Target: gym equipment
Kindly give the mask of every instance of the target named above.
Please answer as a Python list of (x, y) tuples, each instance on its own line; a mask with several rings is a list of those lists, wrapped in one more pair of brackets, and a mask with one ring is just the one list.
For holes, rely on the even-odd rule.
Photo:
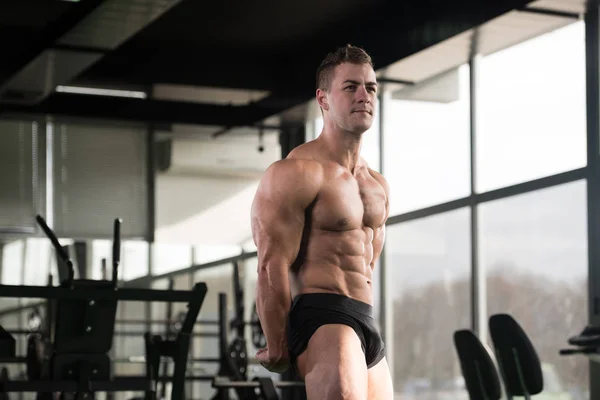
[(16, 341), (14, 337), (8, 332), (0, 326), (0, 357), (15, 357), (16, 351)]
[[(52, 351), (52, 346), (50, 337), (51, 333), (50, 326), (47, 321), (52, 320), (54, 306), (51, 300), (45, 301), (46, 319), (42, 316), (38, 307), (33, 308), (28, 317), (28, 331), (11, 332), (14, 334), (27, 333), (26, 368), (27, 366), (26, 375), (31, 380), (37, 380), (48, 377), (50, 366), (50, 359)], [(52, 288), (53, 282), (52, 275), (48, 275), (48, 286)]]
[[(267, 344), (257, 312), (256, 301), (253, 305), (250, 322), (243, 322), (244, 314), (244, 295), (239, 265), (235, 260), (233, 266), (233, 287), (235, 311), (235, 315), (229, 327), (236, 332), (236, 337), (231, 344), (229, 348), (229, 354), (235, 365), (239, 367), (241, 373), (244, 380), (248, 380), (246, 372), (248, 362), (245, 355), (247, 352), (246, 343), (244, 339), (244, 331), (245, 325), (249, 325), (251, 329), (251, 338), (253, 345), (257, 348), (265, 348)], [(303, 383), (298, 386), (294, 386), (292, 390), (284, 392), (284, 398), (291, 400), (306, 400), (306, 394)], [(301, 382), (293, 369), (290, 369), (279, 376), (282, 381), (293, 382)]]
[(256, 306), (256, 303), (254, 303), (253, 311), (252, 312), (250, 324), (252, 328), (252, 339), (253, 345), (257, 348), (265, 348), (267, 344), (266, 345), (266, 340), (259, 318)]
[(26, 368), (26, 374), (29, 380), (37, 380), (48, 377), (49, 371), (49, 365), (51, 353), (51, 344), (48, 339), (43, 337), (41, 333), (30, 333), (27, 339)]
[(470, 400), (499, 400), (502, 394), (499, 375), (491, 355), (475, 334), (469, 330), (459, 330), (454, 333), (453, 337), (461, 368)]
[[(48, 286), (30, 286), (2, 285), (0, 297), (19, 298), (44, 298), (53, 302), (56, 312), (48, 323), (52, 339), (47, 373), (38, 363), (40, 379), (36, 380), (0, 380), (0, 395), (10, 392), (62, 392), (63, 396), (74, 392), (76, 399), (98, 391), (112, 392), (119, 391), (145, 391), (147, 400), (156, 399), (156, 381), (173, 380), (171, 399), (180, 400), (184, 398), (184, 385), (190, 336), (207, 291), (206, 283), (196, 283), (191, 291), (143, 289), (126, 289), (117, 287), (117, 276), (120, 252), (120, 220), (115, 220), (113, 251), (113, 270), (112, 281), (75, 280), (72, 262), (42, 217), (38, 215), (37, 220), (68, 268), (67, 275), (58, 287)], [(112, 346), (116, 309), (118, 300), (136, 301), (185, 302), (189, 306), (180, 331), (175, 335), (175, 339), (163, 339), (146, 334), (146, 376), (111, 377), (109, 351)], [(172, 377), (158, 377), (158, 363), (161, 357), (172, 357), (175, 363), (175, 371)], [(207, 376), (199, 378), (206, 380)]]
[[(227, 303), (227, 295), (224, 293), (219, 293), (219, 332), (214, 334), (219, 338), (219, 344), (220, 354), (219, 358), (202, 358), (185, 360), (189, 362), (219, 362), (219, 367), (218, 374), (237, 381), (243, 381), (247, 378), (248, 360), (245, 343), (242, 338), (237, 337), (228, 345), (228, 326)], [(112, 360), (116, 362), (146, 362), (147, 358), (143, 355), (124, 360)], [(207, 380), (212, 381), (216, 376), (186, 376), (184, 380)], [(254, 398), (254, 393), (246, 389), (242, 389), (237, 392), (243, 396), (242, 398)], [(219, 398), (227, 398), (218, 394)], [(156, 365), (156, 359), (153, 359), (154, 365)], [(164, 322), (170, 322), (168, 319)]]
[[(152, 320), (138, 319), (116, 319), (115, 324), (145, 325), (163, 325), (169, 322), (165, 320), (156, 319)], [(207, 320), (199, 319), (195, 324), (204, 325), (211, 325), (218, 326), (219, 322), (218, 320)], [(180, 318), (174, 319), (175, 325)]]
[[(8, 370), (6, 367), (2, 367), (2, 368), (0, 371), (0, 384), (10, 379), (9, 378)], [(9, 400), (8, 394), (6, 393), (0, 392), (0, 400)]]
[[(172, 334), (182, 328), (175, 329), (175, 323), (172, 318), (173, 310), (173, 302), (168, 302), (166, 309), (165, 337), (167, 340), (172, 338)], [(163, 371), (161, 375), (166, 376), (168, 373), (169, 364), (166, 359), (163, 359), (162, 369)], [(160, 393), (160, 398), (165, 400), (166, 396), (166, 391), (167, 383), (163, 382)], [(173, 291), (174, 287), (174, 279), (170, 278), (168, 282), (168, 289)], [(156, 366), (158, 367), (158, 363), (161, 359), (160, 354), (157, 354), (158, 360), (155, 359)], [(154, 336), (154, 340), (162, 342), (161, 338), (157, 336)], [(175, 356), (172, 356), (177, 366), (177, 362), (181, 363), (181, 360), (175, 360)], [(144, 335), (145, 339), (149, 338), (149, 335)], [(187, 362), (187, 354), (185, 355), (186, 359), (184, 362), (188, 363)], [(148, 350), (146, 353), (149, 354)]]
[[(234, 379), (238, 381), (242, 381), (246, 379), (248, 366), (248, 359), (245, 344), (242, 338), (236, 337), (228, 346), (228, 326), (227, 303), (227, 295), (224, 293), (219, 293), (219, 319), (220, 331), (214, 334), (219, 337), (219, 342), (220, 354), (219, 358), (202, 358), (188, 359), (187, 362), (215, 362), (219, 363), (219, 374), (226, 377), (229, 380)], [(112, 362), (133, 362), (142, 363), (146, 362), (146, 356), (136, 356), (125, 359), (116, 359)], [(216, 377), (205, 375), (203, 376), (186, 376), (184, 380), (207, 380), (211, 381)], [(249, 396), (255, 397), (247, 389), (238, 391), (246, 398)], [(216, 398), (228, 398), (220, 396)], [(164, 321), (168, 322), (168, 319)]]
[(600, 327), (591, 325), (587, 325), (581, 333), (568, 339), (568, 343), (575, 347), (560, 350), (559, 354), (563, 356), (581, 354), (587, 356), (591, 361), (600, 362)]
[(238, 337), (244, 338), (244, 329), (245, 325), (244, 320), (244, 293), (241, 281), (239, 265), (237, 261), (234, 261), (233, 264), (232, 280), (233, 284), (234, 306), (235, 311), (234, 316), (230, 323), (230, 329), (236, 331), (237, 338)]
[[(147, 332), (144, 330), (137, 330), (119, 331), (115, 330), (115, 335), (124, 336), (128, 336), (141, 337)], [(7, 328), (6, 330), (9, 334), (14, 335), (20, 335), (25, 334), (29, 335), (34, 334), (41, 336), (41, 333), (37, 331), (32, 332), (32, 331), (16, 329)], [(206, 337), (215, 338), (219, 337), (219, 332), (194, 332), (190, 334), (193, 337)], [(178, 331), (179, 329), (175, 330)]]
[[(239, 265), (237, 261), (233, 261), (233, 287), (235, 310), (235, 315), (230, 324), (230, 328), (237, 331), (237, 338), (244, 338), (244, 329), (245, 325), (249, 325), (251, 329), (252, 344), (257, 348), (262, 348), (266, 347), (266, 340), (260, 322), (256, 308), (256, 303), (254, 302), (250, 322), (244, 322), (244, 294), (241, 282)], [(242, 347), (241, 343), (238, 343), (238, 347)], [(245, 340), (243, 346), (245, 350)]]
[[(234, 338), (227, 349), (228, 355), (233, 361), (235, 367), (242, 379), (247, 379), (248, 359), (246, 342), (244, 336), (245, 323), (244, 320), (244, 293), (241, 281), (238, 261), (233, 261), (233, 276), (234, 312), (234, 317), (230, 322), (230, 328), (234, 333)], [(219, 321), (227, 321), (227, 316), (226, 309), (220, 310), (219, 317)], [(228, 338), (226, 334), (224, 339), (221, 335), (221, 340)], [(222, 299), (226, 299), (225, 294)], [(225, 312), (222, 315), (221, 311)]]
[[(280, 398), (275, 388), (293, 388), (304, 387), (304, 383), (293, 381), (289, 382), (285, 381), (274, 381), (269, 377), (259, 377), (255, 378), (251, 381), (233, 381), (229, 380), (225, 377), (217, 376), (212, 383), (213, 388), (219, 389), (219, 390), (232, 388), (237, 389), (253, 389), (251, 397), (243, 397), (243, 399), (270, 400), (279, 400)], [(256, 389), (260, 389), (257, 394)]]
[[(250, 400), (266, 399), (280, 399), (270, 378), (255, 378), (251, 381), (247, 381), (247, 374), (248, 358), (245, 352), (245, 345), (241, 349), (237, 346), (241, 338), (237, 338), (227, 347), (227, 295), (224, 293), (219, 293), (219, 320), (221, 320), (219, 345), (221, 350), (220, 366), (218, 371), (217, 376), (213, 377), (213, 387), (218, 389), (211, 400), (230, 400), (229, 389), (234, 389), (238, 398)], [(289, 388), (304, 388), (304, 382), (292, 381), (285, 382), (275, 382), (275, 386)], [(260, 389), (257, 394), (256, 388)]]
[(494, 346), (500, 372), (503, 379), (508, 400), (515, 396), (521, 396), (528, 400), (533, 395), (540, 393), (543, 389), (543, 378), (540, 360), (534, 347), (525, 332), (515, 319), (507, 314), (494, 314), (489, 319), (489, 330)]
[[(236, 338), (228, 347), (227, 342), (228, 334), (227, 319), (227, 295), (224, 293), (219, 293), (219, 322), (220, 320), (219, 335), (220, 363), (217, 374), (220, 376), (226, 376), (235, 381), (243, 381), (247, 379), (248, 358), (245, 349), (245, 341), (243, 346), (239, 346), (239, 338)], [(236, 391), (239, 399), (251, 399), (254, 395), (254, 391), (246, 388), (237, 388)], [(224, 400), (229, 398), (227, 390), (221, 390), (216, 393), (212, 400)]]
[[(239, 264), (235, 260), (233, 267), (232, 277), (234, 298), (234, 316), (229, 325), (230, 329), (237, 333), (236, 337), (244, 338), (244, 329), (246, 325), (250, 326), (253, 344), (259, 348), (266, 347), (266, 342), (257, 312), (255, 302), (253, 307), (250, 321), (244, 321), (244, 295), (243, 286), (241, 282)], [(141, 319), (119, 319), (114, 322), (117, 324), (144, 325), (151, 325), (171, 323), (177, 326), (182, 315), (173, 319), (155, 319), (151, 320)], [(210, 325), (219, 326), (220, 320), (203, 319), (199, 319), (196, 323), (200, 325)], [(208, 337), (213, 334), (207, 333)], [(131, 333), (136, 335), (139, 333)]]

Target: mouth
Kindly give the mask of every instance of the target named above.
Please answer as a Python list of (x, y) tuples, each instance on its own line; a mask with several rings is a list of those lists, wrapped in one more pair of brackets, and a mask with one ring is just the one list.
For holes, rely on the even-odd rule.
[(372, 112), (368, 110), (354, 110), (353, 113), (361, 113), (365, 114), (372, 115)]

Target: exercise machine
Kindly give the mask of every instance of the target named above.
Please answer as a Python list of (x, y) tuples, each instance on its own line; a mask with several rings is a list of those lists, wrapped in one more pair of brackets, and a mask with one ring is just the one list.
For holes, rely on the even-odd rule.
[[(38, 216), (36, 220), (52, 243), (55, 250), (67, 266), (67, 276), (58, 287), (5, 285), (0, 285), (0, 297), (19, 298), (43, 298), (52, 303), (52, 320), (48, 320), (49, 328), (49, 343), (42, 344), (44, 357), (29, 360), (32, 369), (26, 380), (4, 379), (0, 381), (0, 394), (15, 392), (60, 393), (63, 398), (83, 399), (92, 396), (95, 392), (138, 391), (145, 392), (145, 400), (155, 400), (160, 357), (171, 357), (175, 363), (171, 399), (176, 400), (184, 399), (184, 383), (191, 332), (204, 300), (207, 290), (206, 283), (196, 283), (192, 290), (186, 291), (119, 288), (117, 284), (118, 270), (120, 259), (120, 218), (114, 221), (113, 256), (113, 269), (112, 280), (75, 279), (72, 261), (42, 217)], [(142, 376), (113, 377), (108, 353), (112, 347), (118, 301), (142, 301), (185, 302), (188, 307), (181, 329), (173, 339), (165, 339), (148, 334), (144, 336), (146, 352), (146, 374)], [(15, 362), (8, 357), (4, 362)], [(23, 356), (15, 361), (25, 361)], [(11, 351), (10, 356), (17, 356)]]

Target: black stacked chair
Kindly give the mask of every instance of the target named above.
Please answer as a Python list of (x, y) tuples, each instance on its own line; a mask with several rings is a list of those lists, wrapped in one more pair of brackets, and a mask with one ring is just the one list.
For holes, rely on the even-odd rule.
[(540, 393), (543, 389), (543, 377), (541, 365), (538, 355), (532, 343), (526, 333), (513, 317), (507, 314), (495, 314), (490, 317), (489, 322), (490, 335), (492, 339), (499, 368), (504, 383), (506, 394), (508, 400), (515, 396), (521, 396), (528, 400), (533, 395)]
[(462, 372), (470, 400), (499, 400), (501, 397), (501, 388), (499, 376), (493, 360), (490, 354), (475, 334), (469, 330), (459, 330), (454, 333), (454, 343), (459, 359)]

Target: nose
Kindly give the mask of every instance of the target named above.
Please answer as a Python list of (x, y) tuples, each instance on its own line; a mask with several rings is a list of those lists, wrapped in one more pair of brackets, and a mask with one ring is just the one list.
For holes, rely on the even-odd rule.
[(371, 100), (370, 96), (365, 86), (361, 85), (360, 85), (356, 91), (356, 101), (359, 103), (369, 103)]

